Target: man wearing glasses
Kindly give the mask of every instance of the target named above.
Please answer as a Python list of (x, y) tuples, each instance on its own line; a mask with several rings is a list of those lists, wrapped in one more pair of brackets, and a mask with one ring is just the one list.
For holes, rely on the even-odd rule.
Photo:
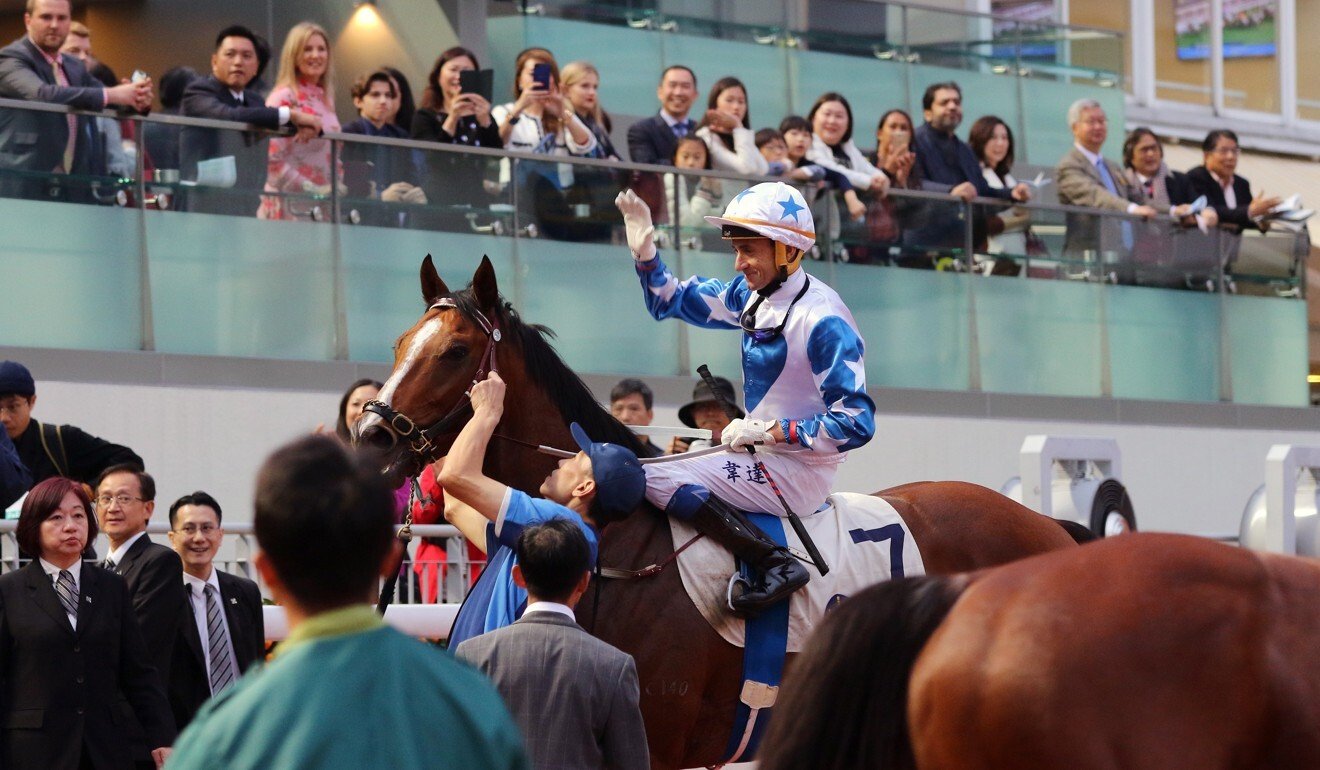
[(133, 450), (89, 434), (75, 426), (46, 424), (31, 417), (37, 399), (34, 380), (29, 370), (19, 362), (6, 360), (0, 362), (0, 421), (13, 444), (30, 477), (27, 489), (41, 481), (54, 476), (62, 476), (91, 485), (109, 466), (126, 464), (142, 467), (143, 461)]
[[(864, 445), (874, 435), (874, 404), (865, 391), (864, 344), (848, 308), (835, 291), (800, 268), (802, 257), (814, 244), (814, 221), (800, 191), (781, 182), (760, 183), (735, 195), (722, 217), (706, 217), (733, 246), (737, 276), (728, 282), (695, 276), (680, 282), (665, 265), (655, 249), (649, 208), (630, 190), (617, 197), (648, 310), (657, 319), (676, 317), (699, 327), (740, 330), (746, 418), (735, 419), (722, 431), (721, 442), (734, 449), (758, 445), (764, 467), (777, 482), (788, 506), (800, 516), (815, 512), (828, 496), (835, 473), (846, 452)], [(749, 456), (725, 452), (647, 466), (647, 499), (715, 540), (756, 571), (752, 578), (739, 578), (730, 589), (730, 608), (750, 615), (768, 608), (808, 582), (809, 574), (785, 547), (778, 546), (743, 514), (743, 510), (779, 514), (783, 511), (769, 481)]]
[(260, 591), (255, 581), (215, 569), (213, 562), (223, 539), (222, 514), (219, 503), (203, 490), (179, 497), (169, 509), (170, 531), (168, 537), (183, 564), (183, 580), (192, 612), (185, 619), (175, 646), (168, 687), (170, 703), (180, 732), (189, 723), (206, 700), (230, 686), (264, 655), (264, 623)]
[[(122, 576), (127, 584), (135, 615), (140, 626), (150, 660), (160, 674), (162, 687), (170, 681), (170, 668), (174, 645), (187, 608), (183, 584), (183, 572), (179, 556), (169, 548), (152, 542), (145, 530), (154, 510), (155, 483), (153, 478), (138, 466), (125, 464), (108, 467), (95, 484), (94, 510), (100, 530), (109, 539), (110, 551), (100, 565)], [(133, 719), (125, 726), (137, 760), (149, 759), (148, 748), (140, 725)]]

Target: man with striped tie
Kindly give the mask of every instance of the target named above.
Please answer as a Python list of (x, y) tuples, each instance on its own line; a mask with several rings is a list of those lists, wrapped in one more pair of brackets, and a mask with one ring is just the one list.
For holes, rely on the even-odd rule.
[(168, 688), (171, 707), (180, 730), (190, 722), (202, 703), (234, 682), (264, 655), (264, 623), (260, 591), (256, 582), (215, 569), (213, 562), (224, 535), (220, 505), (210, 494), (198, 491), (177, 499), (169, 509), (169, 540), (183, 562), (183, 581), (188, 594), (190, 607), (175, 645)]

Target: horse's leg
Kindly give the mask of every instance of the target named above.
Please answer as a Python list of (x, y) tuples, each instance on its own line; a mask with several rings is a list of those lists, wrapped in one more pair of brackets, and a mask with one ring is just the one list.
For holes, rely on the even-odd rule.
[(894, 506), (910, 530), (929, 574), (948, 574), (994, 566), (1055, 549), (1075, 547), (1076, 543), (1059, 524), (988, 488), (964, 482), (945, 481), (941, 482), (918, 482), (885, 490), (876, 494)]

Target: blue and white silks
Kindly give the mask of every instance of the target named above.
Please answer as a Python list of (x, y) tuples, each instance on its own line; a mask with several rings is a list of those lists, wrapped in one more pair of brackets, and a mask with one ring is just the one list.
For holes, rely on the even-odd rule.
[[(800, 268), (758, 307), (755, 323), (760, 330), (776, 327), (793, 305), (782, 334), (769, 341), (758, 341), (750, 334), (742, 333), (742, 361), (745, 405), (750, 419), (777, 420), (788, 441), (757, 451), (796, 513), (803, 514), (816, 510), (829, 493), (835, 471), (847, 451), (863, 446), (873, 436), (875, 405), (865, 390), (864, 344), (849, 310), (835, 291), (814, 276), (801, 300), (792, 305), (809, 275)], [(658, 257), (637, 266), (646, 306), (655, 319), (677, 318), (703, 328), (740, 330), (739, 317), (757, 298), (741, 274), (729, 282), (695, 276), (679, 282)], [(752, 468), (751, 457), (741, 453), (718, 453), (683, 461), (647, 465), (648, 499), (662, 508), (681, 485), (699, 483), (733, 505), (747, 510), (783, 514), (771, 490)]]

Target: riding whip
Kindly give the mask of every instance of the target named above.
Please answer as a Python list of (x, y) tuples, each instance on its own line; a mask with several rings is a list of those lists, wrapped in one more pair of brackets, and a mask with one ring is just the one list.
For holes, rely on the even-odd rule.
[[(792, 511), (775, 480), (757, 454), (753, 445), (747, 445), (746, 449), (752, 457), (755, 467), (767, 481), (808, 554), (821, 575), (829, 573), (829, 568), (797, 514)], [(698, 367), (697, 371), (730, 420), (738, 417), (736, 406), (722, 397), (722, 392), (716, 385), (707, 365), (703, 364)]]

